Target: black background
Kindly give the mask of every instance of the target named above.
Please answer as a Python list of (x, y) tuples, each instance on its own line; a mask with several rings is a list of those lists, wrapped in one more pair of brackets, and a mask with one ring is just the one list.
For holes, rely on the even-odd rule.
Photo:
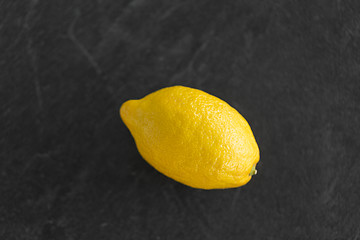
[[(360, 115), (360, 28), (359, 1), (274, 1), (110, 0), (47, 1), (43, 0), (0, 0), (0, 144), (1, 150), (0, 173), (0, 239), (18, 239), (85, 239), (293, 239), (360, 239), (359, 149)], [(157, 89), (173, 85), (195, 87), (222, 98), (244, 115), (251, 125), (261, 151), (258, 173), (246, 186), (236, 189), (207, 191), (192, 189), (167, 178), (154, 170), (138, 154), (133, 139), (119, 117), (118, 109), (125, 100), (141, 97)]]

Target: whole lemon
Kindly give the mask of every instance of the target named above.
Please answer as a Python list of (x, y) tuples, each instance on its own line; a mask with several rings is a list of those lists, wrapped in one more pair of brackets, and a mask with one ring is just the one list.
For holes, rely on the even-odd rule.
[(233, 108), (225, 102), (216, 97), (199, 90), (182, 86), (175, 86), (164, 88), (150, 94), (139, 100), (130, 100), (123, 103), (120, 109), (121, 117), (133, 136), (138, 150), (144, 159), (158, 171), (175, 180), (191, 187), (205, 189), (233, 188), (246, 184), (256, 172), (255, 166), (259, 159), (259, 149), (249, 125), (245, 119)]

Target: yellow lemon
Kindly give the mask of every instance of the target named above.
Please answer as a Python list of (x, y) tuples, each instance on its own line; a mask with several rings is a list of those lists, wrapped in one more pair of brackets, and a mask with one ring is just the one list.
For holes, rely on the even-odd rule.
[(120, 109), (121, 117), (133, 136), (138, 150), (144, 159), (158, 171), (171, 178), (186, 185), (196, 188), (207, 189), (232, 188), (241, 186), (247, 183), (256, 172), (255, 166), (259, 159), (259, 149), (249, 125), (245, 119), (233, 108), (225, 102), (218, 98), (200, 90), (181, 86), (175, 86), (161, 89), (148, 95), (141, 99), (125, 101)]

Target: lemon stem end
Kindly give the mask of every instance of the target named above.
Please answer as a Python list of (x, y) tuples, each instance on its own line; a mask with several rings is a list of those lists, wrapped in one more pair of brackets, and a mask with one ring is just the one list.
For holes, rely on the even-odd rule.
[(252, 176), (257, 174), (257, 170), (255, 169), (256, 165), (254, 164), (252, 167), (252, 168), (249, 175)]

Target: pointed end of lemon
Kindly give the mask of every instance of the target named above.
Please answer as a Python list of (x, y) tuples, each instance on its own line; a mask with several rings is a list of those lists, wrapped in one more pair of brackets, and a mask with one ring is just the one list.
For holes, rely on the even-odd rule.
[(119, 111), (120, 115), (121, 118), (126, 125), (134, 121), (135, 121), (136, 117), (135, 115), (138, 102), (138, 100), (128, 100), (122, 104)]
[(120, 112), (120, 116), (123, 118), (130, 115), (134, 108), (136, 103), (136, 100), (129, 100), (125, 102), (121, 105), (119, 112)]

